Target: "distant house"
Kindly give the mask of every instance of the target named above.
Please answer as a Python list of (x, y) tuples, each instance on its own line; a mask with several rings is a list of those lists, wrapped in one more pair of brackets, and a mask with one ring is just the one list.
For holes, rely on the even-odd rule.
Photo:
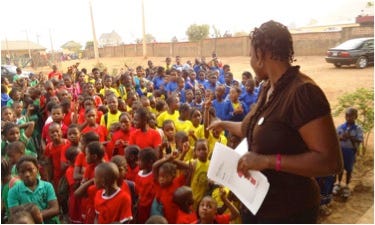
[(46, 52), (46, 47), (44, 47), (36, 43), (29, 41), (1, 41), (1, 56), (4, 57), (9, 56), (16, 57), (20, 57), (27, 56), (28, 58), (29, 52), (29, 48), (30, 50), (31, 55), (32, 55), (36, 53)]
[(112, 33), (104, 33), (100, 36), (99, 41), (99, 45), (102, 46), (116, 46), (122, 43), (122, 38), (114, 31), (110, 32)]

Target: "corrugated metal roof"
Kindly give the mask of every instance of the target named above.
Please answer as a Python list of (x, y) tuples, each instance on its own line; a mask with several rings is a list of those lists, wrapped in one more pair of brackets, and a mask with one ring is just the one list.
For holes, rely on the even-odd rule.
[(4, 51), (8, 49), (10, 50), (8, 51), (21, 50), (28, 50), (29, 48), (32, 50), (46, 50), (46, 47), (44, 47), (36, 43), (29, 41), (30, 42), (26, 41), (1, 41), (1, 50)]

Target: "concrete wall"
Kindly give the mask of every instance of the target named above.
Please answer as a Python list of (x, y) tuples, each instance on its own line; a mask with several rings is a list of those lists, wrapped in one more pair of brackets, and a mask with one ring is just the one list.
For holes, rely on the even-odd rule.
[[(147, 55), (151, 57), (165, 57), (169, 56), (173, 57), (178, 55), (182, 57), (211, 56), (212, 52), (216, 51), (217, 55), (222, 57), (241, 56), (249, 56), (250, 42), (249, 37), (245, 36), (243, 37), (219, 38), (207, 39), (197, 42), (154, 43), (147, 44)], [(292, 34), (294, 45), (295, 55), (300, 56), (325, 55), (326, 51), (340, 43), (349, 39), (361, 37), (374, 37), (374, 26), (369, 26), (367, 27), (346, 27), (341, 30), (343, 31), (330, 32), (296, 33)], [(129, 44), (131, 45), (109, 46), (99, 49), (99, 53), (100, 57), (128, 57), (143, 56), (142, 44)], [(86, 57), (94, 57), (93, 49), (86, 50)]]

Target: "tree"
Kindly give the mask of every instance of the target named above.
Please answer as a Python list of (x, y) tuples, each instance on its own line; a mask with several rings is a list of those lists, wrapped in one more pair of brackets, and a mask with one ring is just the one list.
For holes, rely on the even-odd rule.
[(347, 93), (341, 96), (338, 100), (338, 104), (335, 108), (333, 115), (336, 116), (340, 115), (343, 112), (349, 107), (355, 107), (358, 111), (358, 117), (356, 123), (362, 127), (364, 134), (364, 141), (363, 146), (365, 150), (368, 143), (368, 139), (371, 132), (374, 126), (374, 89), (368, 89), (360, 88), (355, 91), (351, 93)]
[(72, 41), (70, 41), (61, 46), (62, 49), (66, 49), (73, 52), (78, 53), (82, 47), (83, 46), (79, 43)]
[(85, 49), (93, 48), (94, 44), (93, 41), (87, 41), (86, 44)]
[(204, 39), (208, 37), (209, 33), (209, 25), (205, 24), (201, 25), (193, 24), (189, 26), (186, 32), (186, 34), (188, 37), (189, 41), (191, 41), (196, 42)]
[(176, 36), (174, 36), (171, 40), (171, 42), (178, 42), (178, 40)]
[[(145, 34), (146, 43), (151, 43), (156, 41), (155, 37), (153, 35), (149, 34)], [(143, 39), (142, 38), (138, 38), (134, 41), (138, 44), (142, 44), (143, 43)]]
[(249, 36), (249, 33), (244, 31), (241, 31), (234, 33), (234, 37)]
[(222, 37), (221, 33), (219, 29), (214, 26), (216, 25), (212, 25), (213, 34), (211, 35), (215, 38), (219, 38)]

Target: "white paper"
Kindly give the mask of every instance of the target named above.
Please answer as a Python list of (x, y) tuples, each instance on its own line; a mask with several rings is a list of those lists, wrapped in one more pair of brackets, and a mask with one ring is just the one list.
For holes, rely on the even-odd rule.
[(248, 151), (247, 142), (245, 138), (235, 150), (232, 149), (222, 144), (217, 142), (214, 147), (213, 153), (207, 175), (209, 179), (230, 189), (247, 208), (248, 208), (255, 216), (261, 206), (270, 186), (266, 177), (260, 171), (250, 171), (251, 177), (249, 180), (244, 177), (239, 177), (237, 171), (237, 164), (241, 156)]

